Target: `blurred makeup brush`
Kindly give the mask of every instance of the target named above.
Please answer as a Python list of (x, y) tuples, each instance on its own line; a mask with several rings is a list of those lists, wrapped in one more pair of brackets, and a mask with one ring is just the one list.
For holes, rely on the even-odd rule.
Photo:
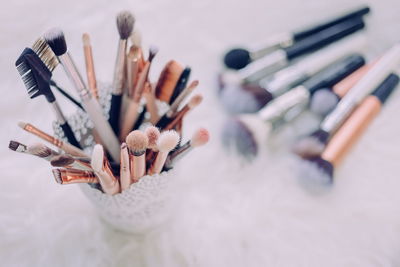
[(150, 116), (149, 121), (151, 124), (155, 124), (159, 119), (158, 110), (154, 93), (154, 91), (150, 83), (148, 82), (146, 82), (144, 88), (143, 95), (146, 101), (146, 109), (148, 112)]
[(170, 99), (169, 104), (171, 105), (177, 98), (182, 92), (186, 87), (190, 77), (191, 72), (191, 68), (189, 67), (185, 67), (181, 74), (173, 91), (173, 93)]
[[(273, 99), (281, 95), (290, 89), (300, 84), (330, 65), (339, 59), (362, 50), (366, 44), (366, 37), (360, 33), (345, 38), (307, 56), (300, 61), (267, 77), (260, 80), (258, 84), (240, 84), (240, 81), (226, 84), (220, 91), (220, 98), (221, 102), (226, 109), (233, 114), (244, 113), (254, 113), (260, 109)], [(249, 94), (247, 97), (243, 98), (243, 94)]]
[(99, 99), (97, 84), (94, 66), (93, 56), (91, 43), (89, 34), (85, 32), (82, 36), (84, 52), (84, 56), (86, 68), (87, 77), (88, 85), (92, 95), (95, 99)]
[(109, 122), (115, 134), (118, 136), (119, 132), (119, 119), (121, 111), (122, 96), (124, 91), (125, 72), (126, 60), (127, 40), (131, 34), (133, 30), (135, 19), (133, 15), (128, 11), (123, 11), (118, 14), (116, 19), (118, 31), (120, 37), (119, 42), (116, 62), (114, 71), (113, 86), (111, 105), (109, 115)]
[(140, 131), (136, 130), (130, 133), (126, 138), (126, 143), (129, 149), (130, 169), (132, 183), (137, 182), (140, 178), (144, 176), (146, 172), (146, 157), (145, 153), (148, 145), (148, 139), (147, 135)]
[(152, 163), (155, 157), (157, 151), (157, 142), (159, 138), (160, 134), (160, 132), (158, 128), (154, 126), (150, 126), (145, 129), (145, 133), (148, 138), (148, 145), (146, 153), (146, 165), (147, 167), (151, 166)]
[(249, 50), (242, 48), (236, 48), (227, 52), (224, 57), (224, 62), (227, 67), (233, 69), (241, 69), (243, 68), (253, 61), (258, 59), (275, 50), (290, 46), (303, 39), (311, 36), (323, 30), (342, 22), (368, 14), (371, 8), (364, 6), (348, 13), (318, 24), (293, 33), (289, 32), (285, 32), (271, 37), (264, 43)]
[(55, 114), (56, 118), (60, 125), (69, 143), (79, 148), (81, 147), (61, 110), (61, 109), (50, 87), (49, 82), (51, 77), (51, 73), (50, 71), (32, 49), (26, 48), (21, 55), (17, 60), (15, 64), (18, 71), (21, 77), (28, 92), (29, 97), (32, 99), (37, 97), (43, 95), (52, 108)]
[(162, 132), (157, 142), (157, 147), (159, 152), (157, 154), (156, 158), (148, 171), (149, 176), (150, 175), (159, 174), (162, 170), (165, 162), (170, 151), (172, 151), (178, 144), (180, 140), (180, 136), (177, 132), (173, 130), (168, 130), (170, 131), (166, 131)]
[(132, 46), (131, 47), (127, 56), (127, 93), (129, 97), (133, 97), (134, 93), (134, 90), (138, 79), (138, 75), (140, 71), (140, 63), (138, 63), (142, 60), (141, 57), (141, 47)]
[(132, 182), (131, 177), (130, 166), (130, 162), (128, 148), (126, 143), (122, 143), (121, 148), (121, 154), (120, 159), (121, 157), (120, 168), (120, 178), (121, 192), (129, 188), (129, 187)]
[(164, 170), (168, 170), (172, 169), (174, 164), (191, 151), (195, 148), (198, 147), (202, 146), (208, 143), (210, 137), (209, 134), (208, 130), (204, 128), (200, 128), (193, 134), (192, 138), (183, 145), (179, 147), (168, 155), (164, 168)]
[(161, 129), (166, 130), (170, 130), (174, 128), (182, 119), (183, 117), (187, 115), (187, 113), (195, 108), (202, 102), (203, 98), (204, 97), (200, 94), (195, 94), (183, 108), (175, 113), (171, 118), (166, 121), (164, 125), (162, 121), (161, 121), (155, 126)]
[(134, 126), (139, 114), (138, 112), (145, 84), (147, 80), (152, 60), (153, 60), (158, 51), (158, 48), (152, 45), (149, 50), (149, 58), (140, 74), (138, 81), (134, 90), (134, 95), (132, 100), (129, 104), (125, 113), (124, 120), (123, 118), (120, 134), (120, 140), (124, 140)]
[(229, 80), (232, 79), (232, 75), (234, 75), (236, 81), (255, 82), (264, 77), (288, 65), (291, 60), (310, 52), (320, 49), (325, 46), (330, 44), (364, 28), (366, 26), (360, 17), (354, 19), (345, 21), (326, 29), (300, 41), (289, 47), (277, 50), (250, 64), (244, 68), (234, 73), (229, 74)]
[(131, 34), (129, 39), (130, 39), (132, 45), (137, 47), (141, 47), (142, 43), (142, 36), (140, 31), (136, 28), (135, 28), (132, 34)]
[(99, 134), (101, 141), (105, 146), (107, 150), (115, 161), (119, 162), (119, 142), (112, 129), (103, 114), (103, 112), (99, 104), (95, 98), (91, 96), (90, 92), (87, 88), (71, 57), (67, 51), (67, 47), (64, 34), (61, 30), (56, 28), (46, 32), (45, 39), (53, 51), (58, 57), (68, 77), (81, 97), (84, 107), (94, 125), (94, 127)]
[(85, 171), (73, 169), (53, 169), (52, 171), (55, 179), (57, 183), (62, 184), (67, 184), (86, 183), (97, 183), (99, 182), (94, 172), (90, 171)]
[(27, 146), (16, 141), (10, 141), (9, 146), (10, 149), (17, 152), (33, 155), (44, 159), (48, 161), (50, 161), (55, 157), (59, 155), (59, 153), (49, 148), (43, 144), (39, 143), (36, 143), (32, 145), (28, 146)]
[(92, 167), (91, 167), (90, 163), (76, 159), (69, 155), (65, 154), (60, 154), (56, 156), (55, 156), (51, 159), (50, 164), (54, 167), (59, 167), (70, 168), (80, 170), (89, 171), (93, 171)]
[(339, 102), (333, 111), (329, 113), (321, 123), (319, 129), (308, 136), (299, 140), (294, 146), (294, 152), (301, 157), (306, 157), (315, 153), (315, 151), (321, 151), (320, 148), (324, 148), (329, 139), (340, 125), (346, 120), (355, 107), (383, 81), (400, 63), (400, 44), (396, 44), (379, 59), (374, 65), (362, 78)]
[(166, 65), (162, 71), (159, 78), (156, 86), (155, 89), (156, 98), (157, 98), (161, 101), (168, 103), (170, 103), (171, 98), (174, 92), (174, 90), (176, 86), (183, 71), (183, 67), (177, 62), (173, 60), (170, 60)]
[(65, 152), (74, 156), (87, 157), (87, 156), (84, 151), (68, 143), (66, 143), (61, 140), (54, 137), (42, 131), (31, 124), (22, 122), (19, 122), (18, 125), (19, 127), (28, 132), (37, 136), (42, 139), (59, 148)]
[(178, 109), (180, 105), (186, 98), (188, 96), (196, 89), (199, 84), (199, 82), (198, 80), (194, 80), (183, 90), (173, 102), (170, 107), (170, 108), (166, 113), (167, 116), (172, 116)]
[(236, 119), (229, 120), (225, 125), (223, 132), (223, 141), (226, 147), (231, 148), (236, 148), (238, 153), (250, 159), (256, 155), (258, 151), (258, 145), (262, 145), (266, 143), (270, 132), (274, 129), (298, 116), (307, 106), (310, 98), (316, 91), (322, 88), (330, 87), (338, 82), (362, 66), (365, 62), (362, 56), (355, 54), (342, 59), (328, 67), (299, 86), (298, 86), (275, 99), (255, 114), (245, 114), (241, 115)]
[(307, 181), (307, 184), (320, 185), (331, 185), (333, 182), (333, 178), (334, 168), (336, 168), (344, 158), (351, 148), (359, 139), (380, 111), (382, 106), (398, 84), (399, 78), (396, 74), (390, 74), (381, 85), (358, 106), (346, 121), (333, 136), (320, 156), (315, 156), (307, 159), (303, 159), (300, 166), (301, 167), (300, 172), (302, 179)]
[(93, 149), (91, 161), (91, 166), (100, 183), (102, 188), (105, 193), (110, 195), (114, 195), (120, 192), (120, 187), (118, 181), (113, 174), (111, 170), (110, 165), (105, 155), (102, 145), (96, 144)]

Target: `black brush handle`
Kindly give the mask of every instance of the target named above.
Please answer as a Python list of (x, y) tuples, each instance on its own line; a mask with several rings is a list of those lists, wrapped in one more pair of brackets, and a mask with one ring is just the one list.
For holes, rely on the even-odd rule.
[(112, 94), (110, 111), (109, 112), (109, 122), (114, 132), (118, 137), (119, 134), (119, 122), (121, 107), (122, 99), (122, 95), (118, 95)]
[(344, 15), (337, 17), (325, 22), (309, 28), (298, 31), (293, 33), (293, 40), (296, 42), (328, 28), (332, 26), (342, 22), (348, 20), (368, 14), (370, 12), (370, 8), (368, 6), (364, 6), (364, 7), (358, 9)]
[(83, 107), (80, 102), (75, 99), (65, 91), (65, 90), (58, 86), (56, 82), (52, 80), (50, 80), (50, 85), (55, 88), (65, 97), (69, 100), (79, 108), (84, 111), (85, 111)]
[(60, 125), (63, 131), (65, 136), (70, 144), (75, 146), (81, 149), (82, 148), (76, 138), (71, 128), (68, 123), (69, 122), (65, 122), (65, 123)]
[(181, 74), (175, 87), (172, 95), (170, 99), (169, 104), (172, 104), (185, 88), (189, 80), (190, 75), (191, 73), (191, 69), (190, 67), (186, 67)]
[(355, 18), (357, 19), (348, 20), (344, 22), (335, 25), (329, 28), (307, 38), (300, 41), (289, 47), (283, 49), (286, 53), (287, 59), (290, 60), (297, 57), (309, 52), (319, 49), (334, 42), (339, 40), (344, 37), (364, 28), (365, 24), (361, 18)]
[(165, 113), (159, 120), (156, 124), (155, 126), (160, 129), (162, 129), (167, 125), (173, 120), (173, 118), (169, 118)]

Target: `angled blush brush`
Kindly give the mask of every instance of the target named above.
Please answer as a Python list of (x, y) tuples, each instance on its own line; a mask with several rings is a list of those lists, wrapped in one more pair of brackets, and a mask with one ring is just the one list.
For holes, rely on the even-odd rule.
[(121, 109), (122, 97), (124, 90), (126, 58), (127, 40), (131, 34), (133, 30), (135, 19), (133, 15), (128, 11), (121, 11), (117, 16), (117, 26), (120, 38), (119, 41), (117, 56), (114, 72), (113, 87), (110, 110), (109, 115), (109, 122), (115, 134), (118, 136), (119, 132), (119, 125), (120, 115)]
[(99, 182), (94, 172), (90, 171), (86, 171), (73, 169), (53, 169), (52, 171), (56, 182), (60, 184), (66, 184), (87, 183), (99, 183)]
[(86, 72), (87, 76), (88, 86), (92, 95), (95, 99), (99, 99), (97, 84), (94, 65), (92, 49), (89, 33), (84, 33), (82, 36), (85, 63), (86, 67)]
[(244, 48), (236, 48), (227, 52), (224, 57), (224, 62), (227, 67), (233, 69), (242, 69), (250, 63), (270, 53), (275, 50), (293, 45), (297, 42), (335, 25), (342, 22), (366, 15), (370, 12), (370, 7), (365, 6), (340, 16), (336, 17), (324, 22), (318, 24), (292, 33), (288, 32), (281, 33), (277, 35), (274, 35), (265, 42), (249, 50)]
[(98, 132), (102, 142), (113, 159), (118, 162), (119, 160), (119, 142), (110, 125), (107, 121), (98, 102), (91, 94), (84, 82), (71, 57), (67, 51), (67, 46), (64, 34), (60, 29), (52, 29), (45, 34), (45, 39), (53, 51), (58, 57), (68, 77), (81, 97), (85, 111), (87, 112), (91, 121), (93, 122), (95, 130)]

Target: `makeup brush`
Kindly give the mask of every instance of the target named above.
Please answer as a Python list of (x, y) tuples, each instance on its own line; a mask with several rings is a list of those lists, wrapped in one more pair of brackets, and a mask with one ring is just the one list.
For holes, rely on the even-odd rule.
[(148, 144), (146, 154), (146, 166), (149, 167), (150, 167), (156, 155), (157, 149), (157, 142), (159, 138), (160, 134), (160, 132), (158, 128), (154, 126), (150, 126), (145, 129), (145, 133), (148, 139)]
[(55, 179), (57, 183), (62, 184), (67, 184), (86, 183), (97, 183), (99, 182), (94, 172), (89, 171), (85, 171), (73, 169), (53, 169), (52, 171)]
[(152, 60), (153, 60), (158, 51), (158, 48), (152, 45), (149, 50), (149, 58), (139, 76), (138, 81), (134, 90), (134, 95), (132, 100), (127, 108), (122, 124), (120, 135), (120, 140), (124, 140), (134, 126), (139, 114), (138, 113), (140, 102), (143, 92), (145, 84), (147, 80)]
[(303, 168), (300, 173), (305, 176), (300, 178), (308, 180), (307, 182), (315, 183), (319, 185), (330, 185), (333, 181), (334, 168), (336, 168), (344, 158), (351, 148), (358, 140), (380, 111), (382, 106), (398, 84), (399, 78), (396, 74), (390, 74), (379, 87), (358, 106), (346, 121), (333, 136), (320, 156), (315, 156), (302, 161)]
[[(240, 81), (236, 82), (228, 83), (222, 88), (219, 95), (221, 102), (226, 109), (233, 114), (244, 113), (253, 113), (259, 110), (269, 102), (294, 87), (300, 84), (330, 65), (342, 58), (363, 49), (366, 44), (366, 37), (360, 33), (345, 38), (305, 57), (301, 60), (288, 67), (283, 69), (268, 77), (264, 78), (257, 84), (240, 84)], [(246, 94), (250, 95), (243, 97)]]
[(43, 144), (39, 143), (36, 143), (32, 145), (28, 146), (27, 146), (16, 141), (10, 141), (9, 146), (10, 149), (17, 152), (33, 155), (44, 159), (48, 161), (50, 161), (55, 157), (59, 155), (59, 153), (49, 148)]
[(32, 49), (26, 48), (21, 55), (17, 60), (15, 64), (18, 71), (23, 81), (28, 92), (29, 97), (32, 99), (37, 97), (43, 95), (52, 108), (59, 123), (69, 143), (81, 149), (81, 147), (61, 110), (61, 109), (50, 87), (49, 83), (51, 76), (51, 72), (44, 64), (41, 60), (35, 53)]
[(297, 32), (289, 33), (291, 32), (285, 32), (271, 37), (265, 43), (253, 48), (249, 50), (242, 48), (236, 48), (227, 52), (224, 57), (224, 62), (227, 67), (233, 69), (241, 69), (243, 68), (253, 61), (258, 59), (275, 50), (290, 46), (303, 39), (311, 36), (319, 32), (342, 22), (363, 16), (364, 15), (369, 13), (370, 9), (369, 7), (365, 6), (338, 17), (336, 17), (325, 22), (315, 25)]
[(114, 195), (120, 192), (120, 186), (117, 179), (114, 176), (111, 170), (110, 165), (105, 155), (102, 145), (96, 144), (93, 149), (91, 161), (91, 167), (93, 168), (94, 172), (98, 179), (104, 192), (109, 195)]
[(170, 131), (166, 131), (162, 132), (157, 142), (157, 147), (159, 152), (157, 154), (156, 158), (148, 171), (149, 176), (150, 175), (159, 174), (162, 170), (165, 162), (170, 151), (172, 151), (178, 144), (180, 139), (179, 135), (176, 131), (172, 130), (168, 130)]
[(9, 149), (10, 149), (17, 152), (23, 153), (27, 153), (27, 146), (23, 144), (18, 142), (19, 141), (15, 141), (11, 140), (9, 143)]
[(181, 74), (173, 91), (173, 93), (170, 99), (169, 104), (172, 104), (176, 99), (182, 92), (185, 89), (190, 77), (191, 72), (191, 68), (189, 67), (185, 67)]
[(186, 98), (188, 96), (196, 89), (199, 84), (199, 82), (198, 80), (194, 80), (183, 90), (173, 102), (170, 107), (168, 111), (166, 113), (167, 116), (172, 116), (178, 109), (180, 105)]
[(41, 38), (37, 39), (32, 46), (32, 49), (41, 60), (43, 63), (49, 70), (51, 72), (58, 66), (59, 62), (58, 58), (57, 57), (50, 46), (47, 43), (45, 39), (41, 37)]
[(127, 56), (127, 87), (127, 93), (130, 98), (132, 98), (134, 94), (134, 90), (138, 79), (138, 75), (140, 71), (140, 61), (142, 60), (141, 55), (141, 51), (140, 47), (132, 46), (131, 47)]
[(173, 60), (170, 60), (166, 65), (162, 71), (159, 78), (156, 86), (155, 89), (156, 98), (157, 98), (161, 101), (168, 103), (170, 103), (171, 98), (174, 92), (174, 90), (176, 86), (183, 71), (183, 67), (177, 62)]
[(146, 157), (145, 153), (148, 145), (148, 138), (146, 134), (138, 130), (134, 130), (126, 138), (126, 143), (129, 149), (130, 168), (131, 178), (133, 183), (137, 182), (140, 178), (144, 176), (146, 172)]
[(101, 141), (105, 146), (107, 150), (115, 161), (119, 162), (119, 142), (112, 129), (103, 114), (103, 112), (99, 104), (95, 98), (91, 96), (90, 92), (87, 88), (71, 57), (67, 51), (67, 47), (64, 34), (60, 29), (54, 29), (49, 31), (44, 35), (47, 42), (59, 59), (68, 77), (75, 87), (81, 98), (85, 110), (88, 114), (90, 119), (93, 123), (96, 130), (99, 134)]
[(92, 95), (95, 99), (99, 99), (97, 84), (94, 66), (93, 56), (91, 43), (89, 34), (85, 32), (82, 36), (83, 46), (84, 50), (84, 54), (86, 69), (87, 76), (88, 86)]
[(120, 155), (121, 160), (120, 167), (120, 178), (121, 192), (125, 190), (126, 189), (128, 189), (132, 181), (131, 178), (130, 166), (130, 162), (128, 148), (126, 143), (122, 143), (121, 148), (121, 157)]
[(50, 86), (57, 89), (60, 93), (74, 104), (79, 108), (84, 111), (84, 109), (80, 102), (76, 100), (76, 99), (66, 92), (65, 90), (58, 86), (58, 85), (54, 80), (50, 80)]
[(124, 90), (125, 72), (126, 60), (127, 40), (132, 33), (135, 21), (134, 16), (130, 12), (126, 11), (121, 11), (117, 16), (117, 26), (120, 37), (119, 42), (116, 62), (114, 71), (113, 88), (112, 94), (111, 105), (109, 115), (109, 122), (117, 137), (119, 133), (119, 120), (121, 109), (122, 95)]
[(91, 167), (90, 163), (77, 159), (76, 159), (69, 155), (65, 154), (60, 154), (56, 156), (55, 156), (50, 160), (50, 164), (54, 167), (59, 167), (70, 168), (80, 170), (89, 171), (93, 171), (92, 167)]
[(338, 82), (362, 66), (365, 62), (362, 56), (355, 54), (342, 59), (328, 67), (302, 84), (275, 99), (255, 114), (244, 114), (235, 119), (229, 120), (225, 125), (223, 132), (223, 138), (225, 146), (229, 148), (236, 148), (238, 153), (249, 159), (257, 155), (258, 150), (257, 145), (262, 145), (266, 143), (270, 132), (290, 120), (292, 120), (302, 112), (307, 107), (310, 97), (318, 90), (322, 88), (330, 87)]
[(164, 170), (168, 170), (172, 169), (174, 164), (191, 151), (195, 148), (198, 147), (202, 146), (208, 143), (210, 137), (209, 134), (208, 130), (204, 128), (200, 128), (193, 134), (192, 138), (183, 145), (179, 147), (168, 155), (164, 168)]
[(182, 119), (183, 117), (187, 115), (187, 113), (195, 108), (202, 102), (203, 98), (202, 94), (198, 94), (193, 96), (185, 106), (180, 110), (173, 114), (171, 118), (165, 121), (159, 121), (156, 126), (157, 127), (164, 130), (170, 130), (174, 128)]
[(289, 47), (277, 50), (250, 64), (244, 68), (229, 75), (230, 76), (234, 75), (236, 81), (255, 82), (264, 77), (284, 67), (289, 64), (289, 62), (298, 57), (310, 52), (320, 49), (325, 46), (330, 44), (364, 28), (365, 25), (361, 18), (357, 18), (345, 21), (326, 29), (300, 41)]
[(385, 79), (400, 63), (400, 44), (396, 44), (379, 59), (374, 65), (362, 78), (339, 102), (333, 111), (328, 114), (321, 123), (319, 129), (308, 136), (299, 140), (295, 145), (294, 152), (300, 156), (307, 156), (314, 153), (314, 151), (320, 151), (320, 148), (325, 146), (331, 136), (336, 130), (348, 117), (355, 107)]
[(18, 125), (19, 127), (28, 132), (35, 135), (44, 140), (57, 147), (61, 149), (65, 152), (74, 156), (76, 156), (87, 157), (87, 156), (84, 151), (68, 143), (63, 142), (63, 141), (52, 136), (42, 131), (31, 124), (22, 122), (19, 122)]

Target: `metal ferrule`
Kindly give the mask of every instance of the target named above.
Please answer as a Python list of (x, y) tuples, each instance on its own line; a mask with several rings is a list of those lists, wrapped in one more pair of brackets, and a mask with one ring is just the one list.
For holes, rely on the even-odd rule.
[(302, 105), (308, 102), (310, 95), (308, 89), (302, 86), (298, 86), (281, 96), (277, 98), (271, 102), (265, 107), (258, 112), (260, 118), (265, 121), (272, 122), (280, 120), (291, 110), (297, 106)]
[(271, 93), (274, 98), (278, 97), (287, 91), (291, 88), (305, 81), (308, 77), (302, 68), (297, 66), (293, 66), (282, 70), (269, 77), (260, 80), (259, 85), (267, 90)]
[(65, 72), (79, 94), (82, 100), (90, 99), (91, 95), (84, 82), (76, 66), (68, 52), (58, 57), (60, 58), (59, 59), (64, 68)]
[(116, 61), (115, 65), (113, 83), (113, 89), (112, 93), (115, 95), (122, 95), (125, 77), (125, 64), (126, 54), (127, 40), (120, 40), (119, 42)]
[(278, 34), (274, 35), (270, 38), (264, 42), (252, 48), (251, 49), (251, 59), (256, 60), (266, 55), (267, 54), (271, 53), (271, 52), (280, 48), (287, 47), (293, 44), (292, 34), (288, 33), (280, 33), (282, 34)]
[(285, 51), (281, 50), (278, 50), (274, 52), (263, 57), (258, 60), (251, 63), (243, 69), (238, 71), (240, 78), (248, 82), (255, 82), (268, 75), (278, 70), (287, 65), (287, 60)]
[(323, 130), (328, 133), (332, 133), (336, 131), (341, 124), (349, 117), (352, 111), (353, 111), (357, 104), (355, 100), (351, 102), (350, 101), (344, 102), (339, 102), (335, 109), (321, 122), (320, 129)]
[(170, 165), (173, 165), (173, 163), (179, 160), (183, 157), (194, 148), (191, 145), (190, 141), (188, 141), (178, 149), (170, 154), (168, 157), (168, 162), (169, 160)]
[(63, 124), (67, 121), (66, 120), (59, 106), (57, 101), (55, 101), (51, 103), (51, 105), (55, 113), (57, 121), (61, 124)]

